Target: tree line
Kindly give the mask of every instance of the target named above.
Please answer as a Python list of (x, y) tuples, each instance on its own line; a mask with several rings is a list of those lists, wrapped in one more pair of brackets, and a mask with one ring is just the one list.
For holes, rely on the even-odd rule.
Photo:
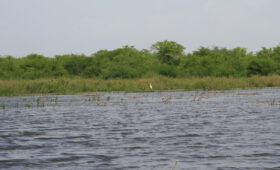
[(184, 53), (185, 47), (178, 43), (173, 41), (161, 41), (152, 45), (150, 49), (139, 50), (131, 46), (126, 46), (112, 50), (101, 50), (89, 56), (73, 54), (59, 55), (52, 58), (37, 54), (32, 54), (19, 58), (15, 58), (11, 56), (0, 57), (0, 79), (32, 79), (45, 78), (74, 77), (112, 79), (116, 78), (121, 79), (148, 77), (159, 75), (170, 77), (248, 77), (254, 75), (261, 75), (280, 74), (280, 46), (269, 48), (263, 48), (259, 51), (255, 52), (248, 52), (246, 48), (237, 47), (232, 49), (214, 47), (212, 48), (202, 47), (190, 53)]

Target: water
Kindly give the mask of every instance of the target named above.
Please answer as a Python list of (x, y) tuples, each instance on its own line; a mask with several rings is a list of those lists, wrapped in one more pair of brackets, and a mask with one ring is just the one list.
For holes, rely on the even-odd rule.
[(102, 93), (83, 95), (15, 97), (10, 98), (4, 97), (0, 98), (0, 169), (69, 169), (124, 170), (129, 169), (152, 170), (169, 170), (178, 159), (176, 170), (192, 170), (217, 169), (221, 170), (242, 169), (280, 169), (280, 89), (263, 89), (257, 90), (213, 91), (205, 92), (173, 92), (151, 93)]

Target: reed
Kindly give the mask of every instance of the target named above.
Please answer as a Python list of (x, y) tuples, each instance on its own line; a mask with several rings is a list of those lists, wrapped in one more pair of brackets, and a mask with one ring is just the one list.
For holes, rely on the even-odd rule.
[[(47, 94), (72, 94), (94, 92), (140, 92), (163, 91), (179, 91), (202, 90), (224, 90), (240, 88), (241, 89), (259, 88), (268, 87), (280, 87), (280, 76), (276, 75), (272, 75), (270, 76), (264, 76), (242, 77), (241, 78), (231, 77), (227, 78), (223, 77), (212, 77), (198, 78), (194, 77), (190, 78), (171, 78), (160, 76), (156, 76), (148, 78), (130, 79), (112, 79), (108, 80), (98, 79), (71, 78), (49, 79), (23, 80), (0, 80), (0, 96), (17, 96), (24, 95)], [(152, 90), (150, 87), (150, 82), (153, 86)]]

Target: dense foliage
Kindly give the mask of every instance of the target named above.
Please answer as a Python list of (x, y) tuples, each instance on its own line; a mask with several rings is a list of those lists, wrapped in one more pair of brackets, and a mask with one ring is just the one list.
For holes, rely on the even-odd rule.
[(59, 55), (52, 58), (45, 57), (37, 54), (33, 54), (20, 58), (15, 58), (10, 56), (4, 57), (0, 57), (0, 79), (34, 79), (43, 78), (72, 77), (99, 78), (105, 79), (120, 78), (124, 79), (131, 78), (150, 77), (154, 75), (161, 75), (171, 77), (248, 77), (254, 75), (262, 75), (280, 74), (280, 46), (272, 48), (263, 48), (259, 51), (255, 53), (249, 52), (244, 48), (237, 47), (233, 49), (219, 48), (211, 48), (202, 47), (197, 50), (187, 54), (184, 53), (185, 47), (173, 41), (164, 41), (153, 44), (150, 50), (138, 50), (132, 46), (126, 46), (113, 50), (101, 50), (89, 56), (72, 54), (66, 55)]

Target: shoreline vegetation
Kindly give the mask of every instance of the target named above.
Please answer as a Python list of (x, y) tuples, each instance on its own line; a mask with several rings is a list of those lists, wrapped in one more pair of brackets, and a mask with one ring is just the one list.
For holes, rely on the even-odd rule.
[[(37, 54), (32, 54), (19, 58), (15, 58), (11, 56), (0, 56), (0, 96), (9, 96), (35, 94), (72, 94), (88, 92), (110, 92), (114, 91), (133, 92), (187, 90), (219, 90), (241, 88), (275, 87), (280, 85), (280, 45), (272, 48), (263, 48), (256, 52), (248, 52), (246, 48), (238, 47), (231, 49), (216, 47), (211, 48), (203, 47), (188, 53), (185, 52), (185, 47), (177, 42), (164, 40), (157, 42), (148, 49), (139, 50), (132, 46), (125, 46), (112, 50), (101, 50), (88, 56), (81, 54), (72, 54), (58, 55), (52, 58)], [(152, 83), (153, 89), (148, 85)]]
[[(112, 79), (108, 80), (98, 79), (72, 78), (47, 79), (25, 80), (0, 80), (0, 96), (18, 96), (31, 95), (54, 94), (76, 94), (96, 92), (147, 92), (170, 91), (183, 91), (206, 90), (219, 90), (242, 89), (262, 88), (269, 87), (280, 87), (280, 75), (272, 75), (270, 76), (257, 76), (237, 78), (232, 77), (228, 78), (222, 77), (189, 78), (174, 78), (159, 76), (149, 78), (131, 79)], [(150, 88), (150, 83), (152, 84), (153, 88)]]

